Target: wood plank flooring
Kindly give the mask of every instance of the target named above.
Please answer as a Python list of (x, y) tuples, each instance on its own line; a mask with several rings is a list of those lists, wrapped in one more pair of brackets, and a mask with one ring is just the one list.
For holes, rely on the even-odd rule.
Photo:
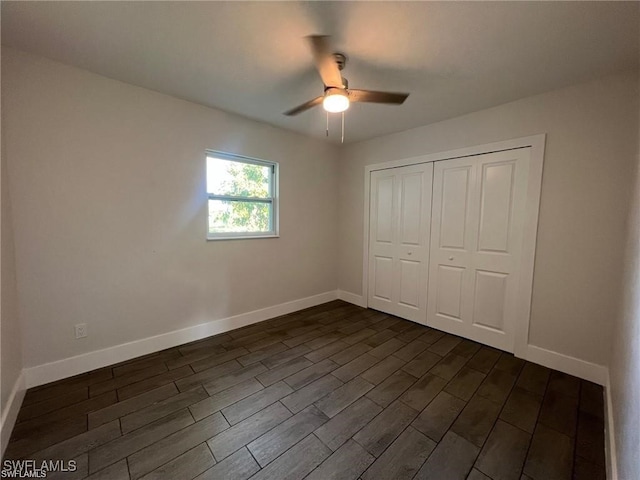
[(76, 460), (76, 472), (51, 472), (47, 478), (76, 479), (238, 479), (361, 479), (518, 480), (605, 479), (603, 389), (591, 383), (517, 359), (512, 355), (386, 314), (336, 301), (29, 390), (25, 398), (4, 459)]

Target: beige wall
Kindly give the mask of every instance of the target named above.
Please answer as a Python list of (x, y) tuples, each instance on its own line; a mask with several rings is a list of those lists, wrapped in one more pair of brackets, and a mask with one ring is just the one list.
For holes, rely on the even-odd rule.
[[(18, 313), (18, 301), (16, 287), (16, 279), (12, 217), (6, 161), (3, 148), (1, 163), (0, 179), (1, 207), (1, 221), (0, 294), (0, 369), (1, 373), (0, 396), (0, 402), (2, 418), (6, 416), (9, 398), (21, 373), (23, 365), (22, 359), (20, 323)], [(4, 444), (0, 448), (4, 448)]]
[[(609, 370), (610, 374), (610, 392), (615, 434), (614, 438), (617, 451), (617, 467), (619, 480), (640, 478), (640, 144), (639, 142), (636, 170), (634, 177), (635, 182), (627, 228), (627, 237), (624, 261), (624, 272), (623, 295), (620, 313), (614, 328)], [(638, 138), (640, 143), (640, 128)]]
[(348, 146), (341, 153), (339, 176), (340, 213), (339, 222), (339, 288), (357, 294), (362, 292), (363, 214), (364, 166), (382, 162), (543, 133), (547, 133), (535, 268), (529, 341), (536, 346), (606, 366), (609, 354), (610, 328), (618, 306), (624, 228), (637, 135), (636, 120), (638, 90), (636, 73), (611, 77), (521, 100), (438, 123)]
[[(2, 48), (3, 121), (13, 206), (20, 309), (23, 329), (26, 368), (336, 289), (337, 281), (337, 162), (336, 147), (273, 127), (106, 78), (48, 60)], [(205, 148), (247, 155), (280, 162), (281, 238), (206, 242)], [(75, 340), (73, 325), (87, 322), (89, 337)]]

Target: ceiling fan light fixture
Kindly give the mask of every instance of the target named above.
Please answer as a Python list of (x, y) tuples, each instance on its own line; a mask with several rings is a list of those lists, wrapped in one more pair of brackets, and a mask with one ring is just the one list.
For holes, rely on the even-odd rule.
[(329, 37), (325, 35), (312, 35), (308, 37), (314, 59), (315, 66), (321, 78), (324, 88), (324, 94), (316, 97), (284, 113), (284, 115), (291, 116), (299, 114), (322, 103), (324, 109), (327, 113), (327, 123), (328, 121), (328, 113), (342, 113), (349, 108), (350, 102), (367, 103), (374, 103), (392, 105), (401, 105), (409, 95), (408, 93), (391, 92), (367, 90), (350, 89), (347, 80), (341, 74), (347, 59), (345, 55), (340, 53), (332, 53)]
[(346, 90), (334, 88), (326, 90), (323, 102), (323, 107), (327, 112), (334, 113), (338, 113), (343, 112), (349, 108), (350, 102)]

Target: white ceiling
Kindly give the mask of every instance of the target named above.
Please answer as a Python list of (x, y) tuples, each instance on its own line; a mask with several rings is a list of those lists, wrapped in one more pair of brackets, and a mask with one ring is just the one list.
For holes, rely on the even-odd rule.
[[(346, 114), (346, 142), (351, 142), (412, 128), (623, 70), (638, 68), (640, 5), (635, 2), (199, 2), (1, 2), (2, 44), (31, 52), (119, 80), (307, 134), (323, 138), (326, 118), (319, 107), (295, 117), (286, 117), (281, 113), (322, 93), (322, 84), (316, 73), (304, 37), (311, 34), (331, 34), (336, 48), (350, 58), (343, 74), (354, 88), (411, 92), (404, 106), (356, 104)], [(339, 141), (339, 121), (337, 115), (331, 123), (332, 141)]]

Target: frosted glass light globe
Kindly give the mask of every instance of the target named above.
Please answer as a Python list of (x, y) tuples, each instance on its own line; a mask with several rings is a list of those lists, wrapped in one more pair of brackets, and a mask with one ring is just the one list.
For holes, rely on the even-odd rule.
[(333, 113), (337, 113), (345, 111), (349, 108), (350, 102), (346, 92), (344, 90), (336, 89), (328, 90), (323, 100), (323, 108), (328, 112)]

